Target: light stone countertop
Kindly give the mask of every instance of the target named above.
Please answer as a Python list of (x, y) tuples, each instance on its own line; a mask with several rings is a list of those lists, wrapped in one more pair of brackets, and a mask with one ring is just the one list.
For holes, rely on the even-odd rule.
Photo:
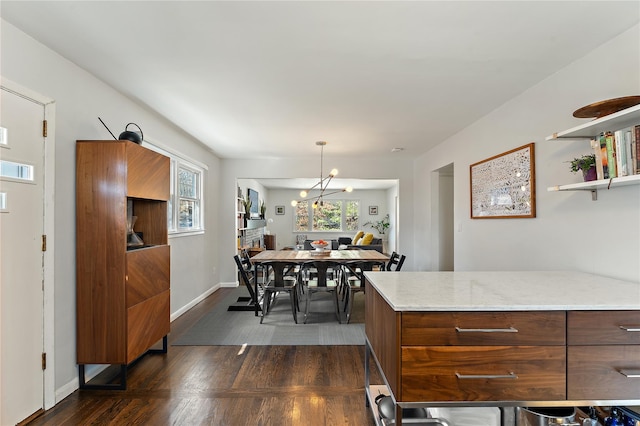
[(366, 277), (395, 311), (508, 311), (531, 310), (640, 310), (640, 283), (620, 280), (581, 272), (567, 271), (468, 271), (464, 272), (365, 272)]

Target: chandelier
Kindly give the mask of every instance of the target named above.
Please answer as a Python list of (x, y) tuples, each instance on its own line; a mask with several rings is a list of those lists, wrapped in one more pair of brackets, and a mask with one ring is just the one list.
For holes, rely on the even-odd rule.
[[(323, 152), (324, 146), (328, 143), (325, 141), (317, 141), (316, 145), (321, 147), (320, 174), (320, 181), (307, 190), (302, 190), (300, 193), (301, 200), (293, 200), (290, 204), (294, 207), (300, 202), (306, 200), (314, 200), (312, 205), (315, 210), (319, 206), (323, 206), (323, 197), (334, 194), (344, 192), (352, 192), (353, 188), (348, 187), (330, 192), (326, 192), (331, 181), (338, 173), (337, 169), (332, 169), (326, 177), (323, 177)], [(319, 193), (307, 199), (309, 193), (314, 190), (319, 190)]]

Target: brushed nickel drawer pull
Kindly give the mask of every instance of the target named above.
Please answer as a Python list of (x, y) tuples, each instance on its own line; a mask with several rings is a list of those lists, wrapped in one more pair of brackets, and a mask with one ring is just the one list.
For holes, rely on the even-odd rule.
[(640, 378), (640, 370), (636, 369), (632, 369), (634, 370), (619, 370), (619, 373), (623, 375), (628, 378)]
[(455, 328), (456, 332), (471, 332), (494, 333), (500, 332), (513, 333), (517, 333), (518, 331), (517, 329), (513, 327), (505, 328), (477, 328), (479, 329), (471, 328), (461, 328), (456, 326)]
[(457, 372), (455, 374), (458, 379), (516, 379), (519, 377), (513, 372), (509, 372), (508, 374), (500, 375), (464, 375)]
[(640, 332), (640, 325), (620, 325), (619, 328), (628, 332)]

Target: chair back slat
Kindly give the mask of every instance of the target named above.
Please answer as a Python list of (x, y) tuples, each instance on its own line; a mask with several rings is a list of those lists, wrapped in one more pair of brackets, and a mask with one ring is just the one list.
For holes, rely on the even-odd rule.
[(390, 258), (386, 266), (386, 270), (389, 271), (400, 271), (404, 262), (406, 258), (406, 256), (405, 255), (401, 255), (397, 253), (394, 251), (390, 257)]
[(328, 279), (328, 272), (331, 268), (334, 271), (338, 271), (340, 268), (340, 263), (333, 261), (312, 261), (303, 263), (303, 269), (309, 270), (311, 269), (315, 269), (316, 279), (318, 287), (327, 287)]
[[(295, 272), (296, 270), (297, 264), (293, 262), (288, 262), (275, 261), (271, 262), (265, 262), (261, 264), (265, 267), (265, 273), (270, 279), (267, 285), (274, 287), (290, 287), (295, 284), (296, 280)], [(273, 275), (272, 277), (269, 270), (273, 271)]]

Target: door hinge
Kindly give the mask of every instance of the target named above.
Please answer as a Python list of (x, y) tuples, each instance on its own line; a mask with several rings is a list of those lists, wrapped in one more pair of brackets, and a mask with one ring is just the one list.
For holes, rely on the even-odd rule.
[(42, 135), (43, 137), (47, 137), (47, 120), (43, 120), (42, 127)]
[(42, 250), (44, 253), (47, 249), (47, 244), (46, 235), (42, 235)]
[(46, 357), (46, 353), (42, 353), (42, 370), (45, 370), (47, 365), (46, 360), (47, 362)]

